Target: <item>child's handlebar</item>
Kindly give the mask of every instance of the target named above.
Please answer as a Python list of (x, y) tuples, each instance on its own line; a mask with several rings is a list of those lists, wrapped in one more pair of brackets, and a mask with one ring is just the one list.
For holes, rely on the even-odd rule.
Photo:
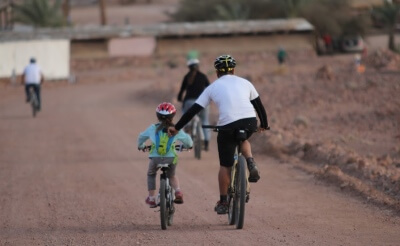
[[(190, 151), (192, 148), (193, 147), (187, 148), (182, 145), (184, 144), (178, 144), (180, 145), (175, 145), (175, 150), (179, 152), (186, 151)], [(147, 145), (143, 148), (142, 148), (138, 150), (145, 152), (149, 152), (151, 150), (152, 146), (153, 145)]]

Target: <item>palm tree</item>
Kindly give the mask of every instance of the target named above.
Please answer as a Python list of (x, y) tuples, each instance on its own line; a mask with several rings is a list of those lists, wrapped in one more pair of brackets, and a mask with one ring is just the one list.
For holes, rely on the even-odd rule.
[(51, 6), (48, 0), (24, 0), (22, 4), (16, 4), (14, 7), (15, 12), (14, 21), (20, 22), (25, 24), (32, 25), (35, 27), (59, 27), (65, 25), (65, 23), (61, 11), (61, 0), (55, 0)]
[(67, 23), (70, 24), (70, 0), (63, 0), (63, 2), (62, 6), (64, 18)]
[(395, 43), (395, 39), (396, 25), (398, 20), (400, 16), (400, 4), (390, 3), (389, 1), (385, 1), (384, 6), (380, 7), (374, 9), (374, 13), (382, 22), (387, 29), (388, 31), (389, 38), (388, 47), (389, 49), (394, 51), (396, 50)]
[(274, 4), (278, 5), (284, 11), (286, 16), (290, 18), (300, 16), (303, 9), (305, 7), (309, 4), (310, 4), (311, 0), (276, 0), (272, 2), (276, 2)]
[(105, 2), (106, 1), (102, 0), (97, 1), (99, 2), (100, 13), (101, 25), (106, 25), (107, 23), (105, 9)]
[(217, 19), (228, 20), (242, 20), (249, 19), (250, 8), (240, 1), (236, 0), (237, 1), (232, 1), (228, 4), (217, 4), (215, 7), (216, 13), (216, 17)]

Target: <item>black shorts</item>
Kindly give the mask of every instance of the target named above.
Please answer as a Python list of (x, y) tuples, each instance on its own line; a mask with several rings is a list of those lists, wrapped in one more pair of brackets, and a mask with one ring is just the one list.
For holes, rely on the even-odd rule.
[(257, 118), (245, 118), (247, 119), (242, 119), (220, 127), (222, 129), (230, 129), (228, 130), (222, 130), (218, 132), (217, 140), (219, 156), (220, 164), (221, 166), (230, 167), (234, 164), (234, 157), (236, 145), (237, 142), (235, 138), (235, 129), (247, 129), (247, 140), (257, 129)]

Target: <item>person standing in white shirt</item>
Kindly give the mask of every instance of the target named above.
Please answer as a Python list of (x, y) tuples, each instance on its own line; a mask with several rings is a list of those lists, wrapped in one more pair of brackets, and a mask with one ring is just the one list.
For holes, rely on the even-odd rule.
[[(234, 69), (236, 65), (235, 59), (229, 55), (223, 55), (216, 58), (214, 65), (218, 79), (208, 86), (198, 98), (191, 108), (190, 107), (176, 124), (168, 128), (169, 134), (174, 135), (194, 117), (199, 112), (208, 106), (211, 101), (215, 103), (219, 112), (218, 126), (222, 129), (247, 129), (247, 139), (253, 134), (257, 129), (261, 131), (269, 129), (267, 115), (258, 93), (251, 82), (234, 74)], [(218, 177), (219, 184), (220, 198), (215, 207), (215, 211), (219, 214), (226, 214), (228, 210), (227, 196), (227, 192), (230, 181), (230, 170), (234, 162), (234, 153), (236, 145), (236, 141), (234, 135), (234, 131), (219, 131), (217, 139), (220, 167)], [(260, 174), (252, 155), (250, 142), (246, 140), (241, 145), (242, 153), (246, 159), (249, 172), (249, 182), (257, 182), (260, 178)], [(257, 114), (260, 121), (259, 128), (257, 125)]]
[(33, 88), (36, 95), (37, 96), (39, 105), (38, 106), (38, 110), (42, 109), (41, 108), (41, 84), (44, 80), (44, 77), (42, 72), (40, 68), (36, 63), (36, 59), (35, 58), (31, 58), (30, 60), (30, 64), (26, 66), (22, 75), (22, 81), (25, 85), (26, 98), (26, 102), (30, 101), (29, 91), (31, 87)]

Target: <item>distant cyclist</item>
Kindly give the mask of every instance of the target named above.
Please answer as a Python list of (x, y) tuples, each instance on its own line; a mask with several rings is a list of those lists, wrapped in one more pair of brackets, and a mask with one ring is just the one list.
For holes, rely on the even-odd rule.
[(22, 77), (22, 81), (21, 82), (25, 84), (26, 99), (26, 103), (30, 101), (30, 96), (29, 92), (30, 88), (33, 88), (38, 100), (38, 110), (42, 109), (41, 108), (41, 83), (43, 83), (44, 79), (44, 77), (42, 71), (38, 65), (37, 66), (35, 57), (30, 59), (30, 64), (25, 67)]
[[(222, 128), (229, 129), (245, 128), (248, 129), (248, 138), (258, 128), (257, 123), (256, 112), (260, 120), (260, 125), (259, 130), (269, 129), (267, 115), (258, 93), (251, 82), (234, 74), (234, 69), (236, 65), (235, 59), (229, 55), (222, 55), (215, 59), (214, 65), (218, 79), (208, 86), (196, 101), (194, 105), (182, 116), (175, 126), (170, 126), (168, 132), (173, 135), (183, 128), (198, 112), (207, 107), (212, 100), (217, 106), (219, 113), (218, 125)], [(219, 184), (220, 198), (216, 205), (215, 209), (218, 214), (226, 214), (228, 210), (227, 196), (227, 192), (230, 181), (231, 168), (234, 162), (234, 154), (236, 143), (233, 131), (219, 131), (217, 138), (220, 166), (218, 177)], [(249, 171), (249, 182), (257, 182), (260, 178), (260, 174), (252, 155), (251, 146), (247, 139), (242, 145), (242, 153), (246, 158)]]
[(279, 47), (277, 54), (277, 59), (280, 66), (284, 64), (286, 60), (287, 56), (287, 53), (283, 47)]
[(174, 202), (179, 204), (183, 203), (183, 194), (180, 188), (179, 179), (175, 174), (178, 158), (175, 149), (175, 143), (177, 140), (183, 143), (185, 147), (190, 148), (193, 144), (191, 137), (182, 130), (174, 137), (168, 137), (167, 128), (173, 125), (173, 117), (175, 116), (176, 110), (173, 104), (166, 102), (162, 102), (156, 109), (156, 115), (159, 122), (155, 124), (151, 124), (145, 131), (140, 133), (137, 142), (139, 150), (143, 149), (147, 140), (151, 140), (152, 146), (149, 155), (150, 162), (149, 162), (147, 175), (148, 195), (145, 202), (151, 208), (157, 207), (156, 200), (156, 184), (157, 164), (164, 163), (172, 163), (171, 167), (168, 173), (171, 183), (171, 184), (175, 191), (175, 198)]
[[(178, 96), (178, 101), (183, 102), (182, 109), (184, 113), (194, 104), (196, 100), (204, 90), (208, 86), (210, 85), (209, 81), (206, 75), (199, 70), (199, 60), (194, 58), (187, 60), (187, 65), (189, 69), (188, 73), (184, 76)], [(209, 107), (206, 107), (198, 113), (203, 125), (209, 125), (209, 120), (208, 118), (209, 114)], [(210, 133), (208, 129), (203, 129), (204, 135), (204, 146), (205, 150), (208, 150), (209, 141), (210, 137)]]

